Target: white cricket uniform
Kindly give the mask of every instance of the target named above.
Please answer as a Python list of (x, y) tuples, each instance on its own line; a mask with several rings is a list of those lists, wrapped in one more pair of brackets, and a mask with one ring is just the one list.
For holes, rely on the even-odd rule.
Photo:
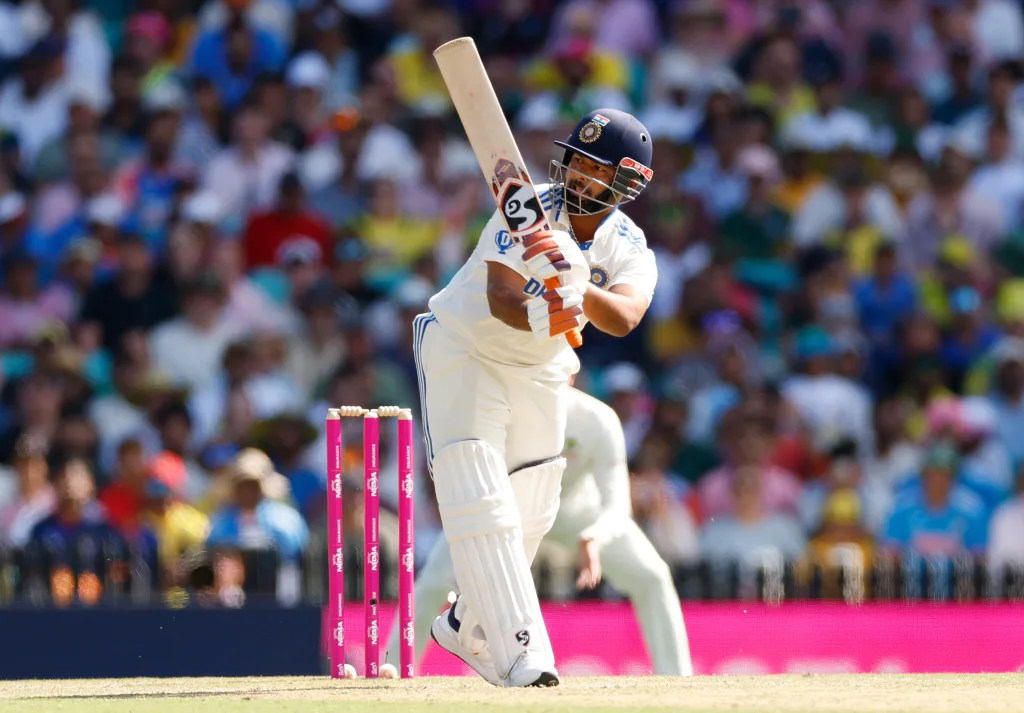
[[(475, 250), (449, 284), (429, 301), (429, 313), (417, 317), (414, 323), (414, 349), (417, 362), (428, 462), (445, 446), (464, 440), (486, 440), (503, 455), (509, 470), (558, 455), (562, 451), (565, 422), (565, 395), (568, 377), (579, 370), (579, 361), (563, 336), (539, 343), (530, 332), (513, 329), (491, 315), (487, 298), (487, 261), (499, 262), (521, 274), (528, 282), (524, 292), (536, 295), (543, 287), (529, 276), (522, 259), (523, 247), (511, 240), (500, 215), (496, 211), (482, 232)], [(591, 282), (604, 290), (620, 284), (631, 284), (652, 299), (657, 276), (655, 260), (642, 232), (628, 216), (616, 209), (607, 216), (590, 243), (580, 244), (591, 271)], [(549, 186), (541, 183), (537, 191), (553, 229), (569, 230), (568, 218), (553, 202)]]
[[(650, 652), (655, 674), (691, 676), (693, 671), (685, 625), (669, 568), (631, 517), (629, 481), (624, 434), (619, 419), (609, 406), (577, 389), (568, 389), (568, 417), (563, 455), (568, 462), (563, 474), (559, 513), (547, 538), (575, 551), (582, 537), (593, 538), (598, 544), (604, 579), (631, 600)], [(440, 537), (428, 560), (416, 578), (416, 626), (417, 658), (421, 658), (429, 640), (428, 632), (433, 619), (444, 605), (455, 582), (449, 550), (445, 539)], [(392, 633), (388, 650), (398, 650), (397, 627)]]

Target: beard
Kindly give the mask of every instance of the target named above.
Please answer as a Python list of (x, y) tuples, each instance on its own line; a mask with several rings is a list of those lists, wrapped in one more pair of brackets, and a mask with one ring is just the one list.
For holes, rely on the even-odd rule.
[[(564, 192), (565, 196), (566, 212), (570, 214), (583, 215), (594, 214), (609, 209), (609, 205), (586, 194), (586, 186), (584, 182), (578, 179), (573, 179), (565, 184)], [(599, 198), (603, 198), (609, 191), (605, 190)]]

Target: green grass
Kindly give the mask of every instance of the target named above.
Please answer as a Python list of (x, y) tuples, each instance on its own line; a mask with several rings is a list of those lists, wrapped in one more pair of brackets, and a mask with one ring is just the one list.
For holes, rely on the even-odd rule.
[(270, 711), (288, 713), (436, 713), (443, 711), (474, 713), (602, 713), (677, 711), (681, 713), (908, 713), (1017, 713), (1024, 709), (1024, 675), (816, 675), (757, 676), (715, 676), (678, 679), (654, 677), (568, 678), (556, 689), (496, 689), (475, 678), (422, 678), (406, 681), (333, 681), (326, 677), (150, 679), (0, 682), (0, 713), (206, 713), (261, 713)]

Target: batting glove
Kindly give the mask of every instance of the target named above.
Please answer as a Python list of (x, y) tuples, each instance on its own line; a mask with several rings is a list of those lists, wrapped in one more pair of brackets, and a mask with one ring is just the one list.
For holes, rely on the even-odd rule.
[(548, 290), (530, 300), (527, 306), (529, 323), (535, 339), (541, 341), (559, 336), (582, 325), (584, 289), (577, 285), (568, 285)]
[(577, 242), (568, 232), (559, 230), (549, 231), (543, 230), (523, 238), (522, 244), (525, 249), (523, 257), (530, 275), (543, 283), (558, 277), (562, 285), (572, 284), (581, 285), (589, 281), (590, 268)]

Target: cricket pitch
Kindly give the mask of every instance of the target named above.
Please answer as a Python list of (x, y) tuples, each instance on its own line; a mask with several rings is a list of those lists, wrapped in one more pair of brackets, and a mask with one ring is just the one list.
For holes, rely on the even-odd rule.
[(678, 711), (682, 713), (746, 713), (776, 711), (783, 713), (1006, 713), (1022, 711), (1024, 696), (1024, 673), (923, 675), (881, 674), (844, 675), (702, 676), (686, 679), (651, 677), (567, 677), (557, 689), (496, 689), (475, 678), (427, 677), (404, 681), (334, 680), (324, 677), (132, 679), (45, 681), (0, 681), (0, 711), (7, 713), (67, 712), (84, 713), (178, 713), (212, 711), (227, 713), (278, 711), (297, 713), (376, 713), (471, 712), (604, 713), (614, 711)]

